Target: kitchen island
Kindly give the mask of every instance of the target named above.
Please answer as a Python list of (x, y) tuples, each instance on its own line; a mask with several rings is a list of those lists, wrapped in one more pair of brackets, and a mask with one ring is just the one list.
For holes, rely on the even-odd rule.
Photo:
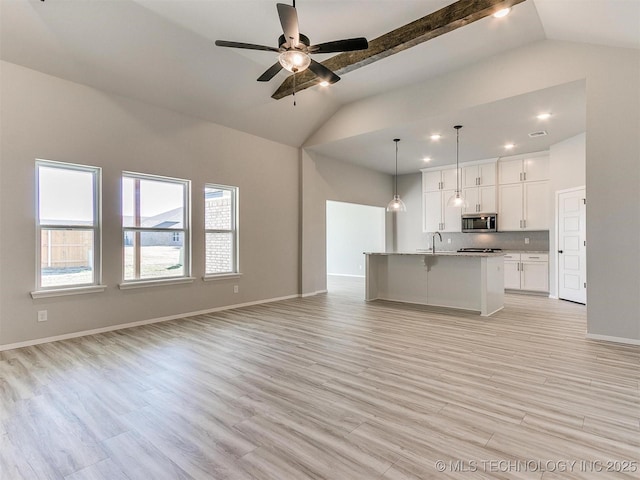
[(479, 312), (481, 316), (488, 316), (502, 309), (504, 298), (504, 255), (500, 253), (419, 252), (405, 253), (386, 253), (366, 252), (366, 286), (365, 297), (367, 301), (386, 300), (434, 306), (448, 307)]

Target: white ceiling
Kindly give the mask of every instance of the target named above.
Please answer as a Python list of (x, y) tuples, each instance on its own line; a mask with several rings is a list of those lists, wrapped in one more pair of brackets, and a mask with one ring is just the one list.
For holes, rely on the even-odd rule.
[[(297, 94), (298, 104), (295, 108), (290, 97), (276, 101), (269, 97), (285, 77), (284, 71), (267, 84), (254, 81), (275, 59), (271, 52), (258, 52), (216, 47), (212, 42), (216, 39), (275, 45), (281, 33), (274, 0), (0, 0), (0, 55), (2, 59), (69, 80), (164, 107), (297, 147), (343, 105), (361, 98), (422, 81), (511, 49), (548, 38), (640, 49), (640, 0), (528, 0), (516, 6), (507, 18), (500, 20), (490, 17), (347, 74), (331, 88), (314, 87)], [(378, 132), (315, 148), (318, 152), (388, 171), (388, 153), (379, 158), (364, 153), (374, 145), (393, 152), (392, 137), (402, 136), (401, 151), (416, 157), (406, 168), (417, 168), (417, 159), (429, 145), (421, 141), (426, 128), (446, 129), (459, 122), (468, 124), (461, 134), (461, 157), (498, 156), (497, 146), (509, 135), (515, 142), (534, 125), (521, 109), (547, 104), (556, 114), (549, 123), (547, 141), (556, 141), (576, 133), (576, 124), (584, 128), (584, 114), (584, 85), (574, 85), (566, 100), (551, 92), (541, 92), (538, 99), (533, 95), (424, 120), (420, 125), (399, 125), (396, 131)], [(302, 31), (315, 43), (363, 35), (371, 39), (447, 5), (451, 0), (299, 0), (296, 4)], [(452, 156), (445, 140), (440, 149), (430, 146), (434, 164)], [(520, 131), (507, 135), (506, 127), (520, 125)], [(537, 149), (546, 148), (543, 141), (528, 144)]]

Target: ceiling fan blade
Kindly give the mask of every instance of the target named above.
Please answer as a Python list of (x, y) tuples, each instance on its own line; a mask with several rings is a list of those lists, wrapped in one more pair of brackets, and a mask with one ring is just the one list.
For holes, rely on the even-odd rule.
[(279, 62), (277, 62), (273, 65), (262, 74), (257, 80), (257, 81), (262, 82), (267, 82), (272, 79), (275, 75), (281, 71), (283, 67), (282, 66)]
[(286, 4), (278, 3), (277, 5), (277, 9), (281, 24), (285, 37), (286, 41), (289, 45), (289, 46), (294, 48), (298, 46), (300, 36), (299, 31), (299, 26), (297, 14), (295, 7)]
[(279, 52), (278, 48), (260, 45), (228, 41), (220, 40), (216, 40), (215, 43), (216, 46), (237, 48), (255, 50)]
[(324, 81), (326, 81), (330, 84), (333, 84), (340, 80), (340, 77), (333, 72), (329, 69), (320, 63), (312, 59), (309, 68), (317, 77)]
[(368, 42), (366, 38), (362, 37), (354, 38), (328, 42), (315, 45), (309, 47), (309, 53), (325, 53), (344, 52), (360, 50), (366, 50), (368, 47)]

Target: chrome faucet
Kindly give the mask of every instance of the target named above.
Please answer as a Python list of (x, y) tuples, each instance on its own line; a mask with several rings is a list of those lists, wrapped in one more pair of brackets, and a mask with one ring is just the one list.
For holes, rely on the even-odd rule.
[(442, 237), (440, 233), (436, 231), (432, 236), (432, 254), (435, 254), (436, 250), (435, 249), (435, 236), (437, 235), (439, 238), (440, 242), (442, 242)]

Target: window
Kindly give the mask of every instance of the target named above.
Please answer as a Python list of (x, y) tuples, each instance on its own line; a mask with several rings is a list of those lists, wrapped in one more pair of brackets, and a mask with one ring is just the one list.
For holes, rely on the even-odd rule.
[(122, 183), (122, 201), (124, 260), (124, 282), (130, 282), (190, 276), (189, 205), (189, 194), (190, 182), (185, 180), (124, 172)]
[(238, 273), (238, 247), (237, 216), (238, 188), (211, 184), (205, 186), (205, 240), (206, 262), (205, 275), (214, 275)]
[(39, 243), (37, 250), (37, 290), (56, 289), (98, 285), (100, 281), (100, 178), (101, 168), (40, 160), (36, 163), (37, 201), (37, 236)]

